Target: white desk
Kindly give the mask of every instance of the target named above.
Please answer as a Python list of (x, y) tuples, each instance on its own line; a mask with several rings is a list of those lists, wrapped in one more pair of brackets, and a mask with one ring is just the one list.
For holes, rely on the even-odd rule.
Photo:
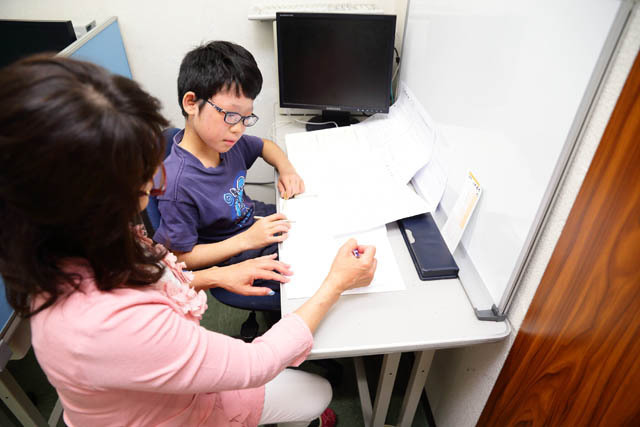
[[(410, 426), (426, 379), (435, 349), (456, 347), (501, 340), (510, 334), (509, 322), (478, 321), (458, 279), (423, 281), (419, 279), (401, 234), (396, 223), (387, 225), (388, 234), (401, 274), (398, 280), (403, 280), (407, 290), (395, 292), (344, 295), (330, 311), (316, 332), (313, 347), (309, 359), (348, 357), (381, 354), (385, 355), (375, 400), (372, 408), (362, 362), (356, 358), (356, 370), (365, 426), (380, 427), (384, 424), (401, 353), (408, 351), (418, 351), (402, 406), (398, 426)], [(304, 125), (294, 122), (290, 118), (276, 117), (275, 128), (275, 140), (284, 150), (285, 134), (302, 131)], [(282, 315), (290, 313), (302, 304), (306, 299), (287, 300), (285, 284), (281, 295)]]

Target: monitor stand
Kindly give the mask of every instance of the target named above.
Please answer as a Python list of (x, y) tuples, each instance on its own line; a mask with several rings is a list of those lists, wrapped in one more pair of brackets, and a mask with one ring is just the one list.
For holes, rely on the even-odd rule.
[(358, 120), (348, 112), (340, 111), (323, 110), (321, 116), (316, 116), (312, 118), (306, 123), (306, 131), (312, 131), (331, 128), (338, 126), (340, 127), (358, 123)]

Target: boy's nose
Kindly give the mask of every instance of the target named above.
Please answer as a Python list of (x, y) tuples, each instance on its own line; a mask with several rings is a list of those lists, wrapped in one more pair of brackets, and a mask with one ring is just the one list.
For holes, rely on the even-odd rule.
[(233, 125), (231, 125), (230, 129), (233, 133), (244, 132), (245, 128), (243, 121), (242, 120)]

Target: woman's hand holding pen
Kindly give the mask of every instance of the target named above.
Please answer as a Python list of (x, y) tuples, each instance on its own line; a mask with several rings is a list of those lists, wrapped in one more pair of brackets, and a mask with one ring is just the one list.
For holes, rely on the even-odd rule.
[(303, 319), (313, 334), (327, 312), (338, 299), (341, 293), (346, 290), (369, 285), (373, 279), (377, 264), (375, 257), (376, 250), (374, 246), (358, 245), (355, 239), (349, 239), (339, 250), (334, 260), (329, 273), (316, 293), (294, 312)]
[(215, 267), (205, 270), (209, 277), (209, 281), (207, 288), (216, 287), (222, 287), (231, 292), (242, 295), (272, 295), (273, 291), (266, 287), (256, 287), (252, 286), (254, 281), (258, 279), (262, 279), (278, 281), (282, 283), (287, 283), (290, 279), (287, 277), (293, 274), (289, 265), (275, 259), (276, 254), (273, 254), (248, 260), (228, 266), (222, 267)]
[(375, 257), (376, 248), (374, 246), (358, 245), (355, 239), (349, 239), (339, 250), (335, 258), (325, 281), (340, 294), (347, 290), (359, 287), (368, 286), (372, 280), (377, 266), (377, 260)]
[(243, 240), (243, 246), (245, 249), (254, 249), (263, 247), (273, 243), (279, 243), (287, 239), (287, 233), (291, 226), (284, 214), (280, 213), (276, 213), (256, 220), (251, 227), (239, 235)]

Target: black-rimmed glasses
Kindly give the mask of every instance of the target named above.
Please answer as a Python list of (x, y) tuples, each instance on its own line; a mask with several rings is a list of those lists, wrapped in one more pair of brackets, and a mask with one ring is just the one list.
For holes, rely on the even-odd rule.
[(217, 111), (224, 114), (224, 122), (230, 125), (234, 125), (242, 121), (245, 127), (250, 127), (256, 124), (259, 119), (259, 117), (254, 114), (251, 114), (247, 116), (243, 116), (239, 113), (235, 112), (228, 112), (226, 111), (209, 100), (205, 101), (209, 104)]

